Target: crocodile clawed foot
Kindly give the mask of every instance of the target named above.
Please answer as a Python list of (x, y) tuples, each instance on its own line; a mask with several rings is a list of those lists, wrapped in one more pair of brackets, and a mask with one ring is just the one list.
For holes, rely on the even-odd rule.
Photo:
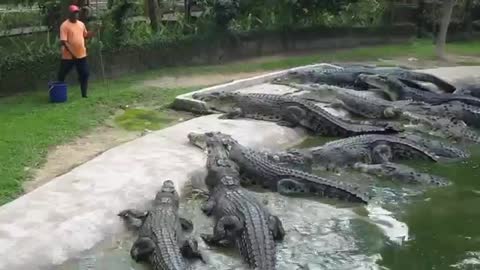
[(241, 117), (242, 115), (242, 110), (239, 108), (234, 108), (232, 111), (221, 115), (221, 116), (218, 117), (218, 119), (236, 119)]
[(208, 245), (212, 246), (225, 247), (229, 247), (231, 246), (231, 242), (229, 241), (224, 239), (220, 240), (215, 239), (215, 236), (211, 234), (201, 234), (200, 236), (204, 242)]
[(293, 128), (297, 126), (297, 125), (291, 122), (287, 121), (279, 121), (278, 120), (277, 125), (287, 127)]
[(280, 219), (276, 216), (271, 215), (269, 218), (268, 223), (269, 228), (273, 235), (274, 240), (278, 241), (282, 241), (284, 238), (285, 234), (286, 234), (282, 223)]
[(124, 220), (128, 227), (132, 229), (138, 229), (143, 223), (149, 212), (145, 211), (141, 211), (133, 209), (126, 209), (117, 214), (120, 217)]
[(202, 212), (207, 216), (211, 216), (213, 209), (215, 206), (215, 202), (212, 200), (207, 200), (206, 202), (202, 204), (201, 209)]
[(192, 222), (189, 220), (180, 217), (179, 220), (182, 230), (186, 232), (190, 232), (193, 231), (194, 226)]
[(134, 243), (130, 251), (130, 254), (133, 259), (137, 262), (143, 261), (147, 260), (154, 250), (156, 245), (155, 244), (151, 239), (146, 237), (142, 237), (142, 238), (137, 239)]
[(194, 239), (189, 239), (185, 241), (180, 249), (180, 250), (183, 256), (187, 258), (196, 258), (200, 259), (203, 263), (206, 263), (203, 256), (200, 252), (198, 248), (198, 242)]
[(218, 242), (214, 240), (214, 236), (211, 234), (201, 234), (200, 236), (204, 242), (210, 245), (216, 244)]

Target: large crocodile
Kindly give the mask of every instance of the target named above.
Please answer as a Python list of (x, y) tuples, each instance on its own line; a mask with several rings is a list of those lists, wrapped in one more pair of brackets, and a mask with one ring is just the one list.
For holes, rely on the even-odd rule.
[(340, 105), (347, 110), (357, 115), (369, 118), (375, 119), (396, 118), (400, 116), (402, 111), (401, 107), (404, 106), (398, 103), (367, 95), (365, 93), (347, 89), (338, 90), (335, 95), (338, 100)]
[(440, 132), (444, 137), (463, 142), (465, 141), (469, 142), (480, 143), (480, 138), (479, 134), (475, 131), (469, 128), (465, 122), (460, 120), (447, 118), (443, 117), (426, 115), (417, 114), (409, 112), (403, 112), (402, 115), (403, 118), (417, 124), (421, 124), (425, 126), (430, 130)]
[(433, 175), (426, 173), (421, 173), (410, 167), (405, 165), (388, 162), (387, 163), (375, 164), (355, 163), (353, 168), (365, 173), (366, 173), (380, 177), (387, 177), (395, 181), (399, 181), (404, 182), (408, 184), (424, 184), (440, 186), (446, 186), (450, 183), (444, 178), (439, 176)]
[(373, 133), (397, 133), (400, 129), (392, 125), (377, 126), (349, 123), (334, 116), (312, 102), (291, 96), (285, 96), (269, 94), (242, 94), (235, 92), (220, 91), (218, 92), (200, 93), (194, 94), (194, 98), (205, 101), (212, 110), (215, 110), (226, 113), (221, 117), (232, 119), (242, 117), (277, 122), (278, 124), (292, 127), (301, 126), (311, 131), (315, 134), (329, 136), (346, 137), (354, 135)]
[[(263, 157), (271, 162), (276, 164), (282, 166), (304, 171), (311, 172), (312, 170), (312, 156), (307, 152), (305, 152), (300, 149), (290, 149), (283, 151), (263, 151), (250, 149), (255, 152), (255, 154)], [(206, 135), (202, 133), (201, 134), (193, 132), (188, 134), (189, 141), (192, 142), (196, 146), (202, 149), (207, 149), (206, 142)], [(225, 136), (226, 139), (230, 137)]]
[(202, 147), (205, 143), (207, 137), (215, 136), (221, 138), (229, 151), (229, 158), (235, 162), (239, 167), (244, 180), (241, 184), (245, 185), (256, 184), (274, 191), (277, 191), (283, 195), (316, 194), (325, 197), (335, 198), (353, 202), (367, 203), (369, 199), (369, 195), (359, 191), (357, 186), (353, 185), (329, 180), (306, 172), (277, 165), (255, 151), (248, 148), (240, 144), (229, 135), (218, 132), (208, 132), (206, 133), (190, 133), (188, 137), (191, 143), (198, 147)]
[(408, 140), (391, 135), (371, 134), (357, 136), (341, 139), (329, 142), (321, 146), (301, 150), (312, 156), (313, 164), (330, 169), (341, 167), (347, 167), (359, 162), (371, 164), (372, 163), (382, 163), (390, 161), (417, 159), (428, 160), (436, 162), (440, 158), (427, 148)]
[(210, 192), (208, 200), (202, 207), (204, 214), (215, 217), (216, 223), (212, 234), (203, 234), (202, 237), (205, 242), (212, 245), (228, 245), (233, 244), (240, 252), (243, 258), (252, 269), (265, 270), (271, 270), (276, 269), (276, 253), (275, 240), (282, 240), (285, 233), (281, 221), (270, 213), (251, 193), (240, 186), (240, 176), (236, 164), (228, 158), (228, 154), (222, 140), (217, 137), (209, 137), (206, 141), (206, 147), (208, 151), (206, 184)]
[(193, 229), (193, 224), (189, 221), (178, 217), (179, 197), (171, 180), (164, 181), (161, 189), (156, 195), (153, 205), (153, 209), (146, 211), (141, 211), (133, 209), (128, 209), (117, 214), (124, 219), (128, 225), (139, 228), (138, 239), (134, 242), (130, 253), (133, 259), (138, 262), (149, 261), (154, 270), (180, 270), (189, 269), (182, 256), (202, 258), (198, 250), (197, 242), (192, 239), (187, 240), (181, 238), (182, 234), (181, 230), (189, 230)]
[(426, 138), (422, 136), (409, 132), (405, 132), (395, 135), (398, 137), (416, 144), (420, 145), (434, 153), (438, 156), (445, 158), (452, 159), (465, 159), (470, 157), (470, 154), (466, 151), (452, 145), (451, 144), (430, 138)]
[(429, 104), (436, 105), (453, 101), (460, 101), (475, 106), (480, 106), (480, 99), (471, 96), (452, 94), (436, 93), (418, 90), (408, 86), (394, 76), (372, 75), (361, 74), (357, 77), (360, 80), (382, 90), (393, 100), (412, 100), (425, 102)]
[(459, 101), (453, 101), (438, 105), (432, 105), (425, 103), (418, 103), (404, 106), (404, 110), (410, 112), (417, 113), (434, 116), (438, 116), (450, 118), (453, 118), (464, 121), (468, 125), (476, 127), (480, 127), (480, 107), (469, 105)]
[(383, 67), (379, 68), (357, 67), (348, 67), (346, 68), (333, 68), (323, 69), (325, 68), (289, 72), (284, 77), (274, 80), (274, 82), (281, 82), (290, 79), (298, 79), (303, 82), (318, 83), (322, 83), (361, 90), (365, 90), (369, 88), (369, 84), (362, 80), (359, 80), (359, 76), (363, 74), (374, 75), (387, 75), (394, 76), (403, 81), (411, 87), (416, 87), (421, 89), (419, 90), (427, 90), (413, 81), (418, 81), (429, 82), (446, 92), (451, 93), (456, 90), (455, 86), (431, 74), (423, 73), (396, 67)]

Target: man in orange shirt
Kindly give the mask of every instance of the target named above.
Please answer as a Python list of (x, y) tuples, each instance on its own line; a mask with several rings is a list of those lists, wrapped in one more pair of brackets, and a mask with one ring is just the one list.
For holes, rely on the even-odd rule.
[(69, 8), (69, 18), (62, 23), (60, 27), (60, 40), (62, 48), (62, 58), (60, 68), (58, 75), (58, 81), (64, 82), (66, 76), (75, 65), (79, 78), (81, 93), (83, 98), (87, 98), (87, 93), (89, 73), (87, 62), (87, 55), (85, 43), (85, 39), (92, 35), (88, 32), (84, 24), (78, 20), (79, 11), (80, 11), (79, 7), (75, 5), (71, 5)]

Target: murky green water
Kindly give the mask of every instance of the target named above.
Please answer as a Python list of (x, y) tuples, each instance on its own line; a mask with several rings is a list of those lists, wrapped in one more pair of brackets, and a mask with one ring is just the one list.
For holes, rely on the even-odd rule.
[[(378, 264), (392, 270), (417, 269), (480, 269), (480, 146), (461, 146), (468, 149), (472, 155), (470, 159), (462, 162), (450, 163), (436, 163), (413, 161), (403, 163), (422, 171), (446, 177), (454, 184), (446, 188), (423, 189), (416, 195), (411, 191), (416, 187), (391, 184), (392, 189), (387, 193), (389, 182), (376, 182), (383, 187), (378, 194), (383, 200), (383, 207), (394, 212), (397, 219), (408, 224), (411, 239), (402, 245), (387, 243), (381, 250), (381, 259)], [(309, 138), (300, 146), (305, 147), (319, 145), (331, 139), (319, 138)], [(407, 191), (404, 195), (410, 195), (406, 197), (401, 196), (402, 191)]]
[[(454, 185), (443, 188), (431, 188), (420, 186), (399, 184), (365, 175), (351, 172), (336, 174), (318, 171), (321, 175), (358, 183), (372, 191), (376, 195), (372, 205), (367, 207), (353, 205), (334, 201), (291, 198), (268, 192), (254, 192), (260, 201), (264, 201), (273, 214), (278, 215), (283, 222), (287, 233), (284, 241), (277, 245), (278, 270), (295, 269), (431, 269), (480, 269), (480, 147), (472, 147), (472, 159), (460, 163), (438, 164), (415, 162), (406, 163), (423, 171), (447, 177)], [(70, 270), (103, 269), (129, 270), (150, 269), (130, 260), (129, 251), (135, 236), (127, 233), (105, 241), (92, 250), (87, 252), (79, 259), (70, 261), (55, 269)], [(201, 199), (183, 200), (181, 208), (181, 215), (193, 220), (195, 227), (193, 234), (199, 241), (199, 245), (207, 260), (207, 264), (196, 261), (192, 262), (195, 269), (247, 269), (235, 250), (219, 249), (207, 246), (198, 237), (200, 233), (212, 233), (212, 221), (200, 212)], [(301, 147), (321, 144), (330, 139), (318, 138), (305, 141)]]
[(464, 162), (453, 164), (416, 164), (421, 168), (434, 174), (444, 176), (453, 182), (452, 186), (440, 189), (431, 190), (414, 199), (405, 206), (405, 210), (399, 218), (408, 224), (412, 239), (402, 247), (386, 246), (382, 251), (383, 259), (381, 263), (391, 269), (480, 269), (480, 147), (470, 147), (472, 158)]

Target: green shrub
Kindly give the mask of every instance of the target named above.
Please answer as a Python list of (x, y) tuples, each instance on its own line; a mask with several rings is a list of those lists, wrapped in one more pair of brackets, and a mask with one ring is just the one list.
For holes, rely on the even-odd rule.
[(42, 25), (42, 17), (40, 13), (36, 11), (22, 11), (20, 12), (16, 12), (0, 13), (0, 30), (5, 30), (24, 27), (38, 26)]

